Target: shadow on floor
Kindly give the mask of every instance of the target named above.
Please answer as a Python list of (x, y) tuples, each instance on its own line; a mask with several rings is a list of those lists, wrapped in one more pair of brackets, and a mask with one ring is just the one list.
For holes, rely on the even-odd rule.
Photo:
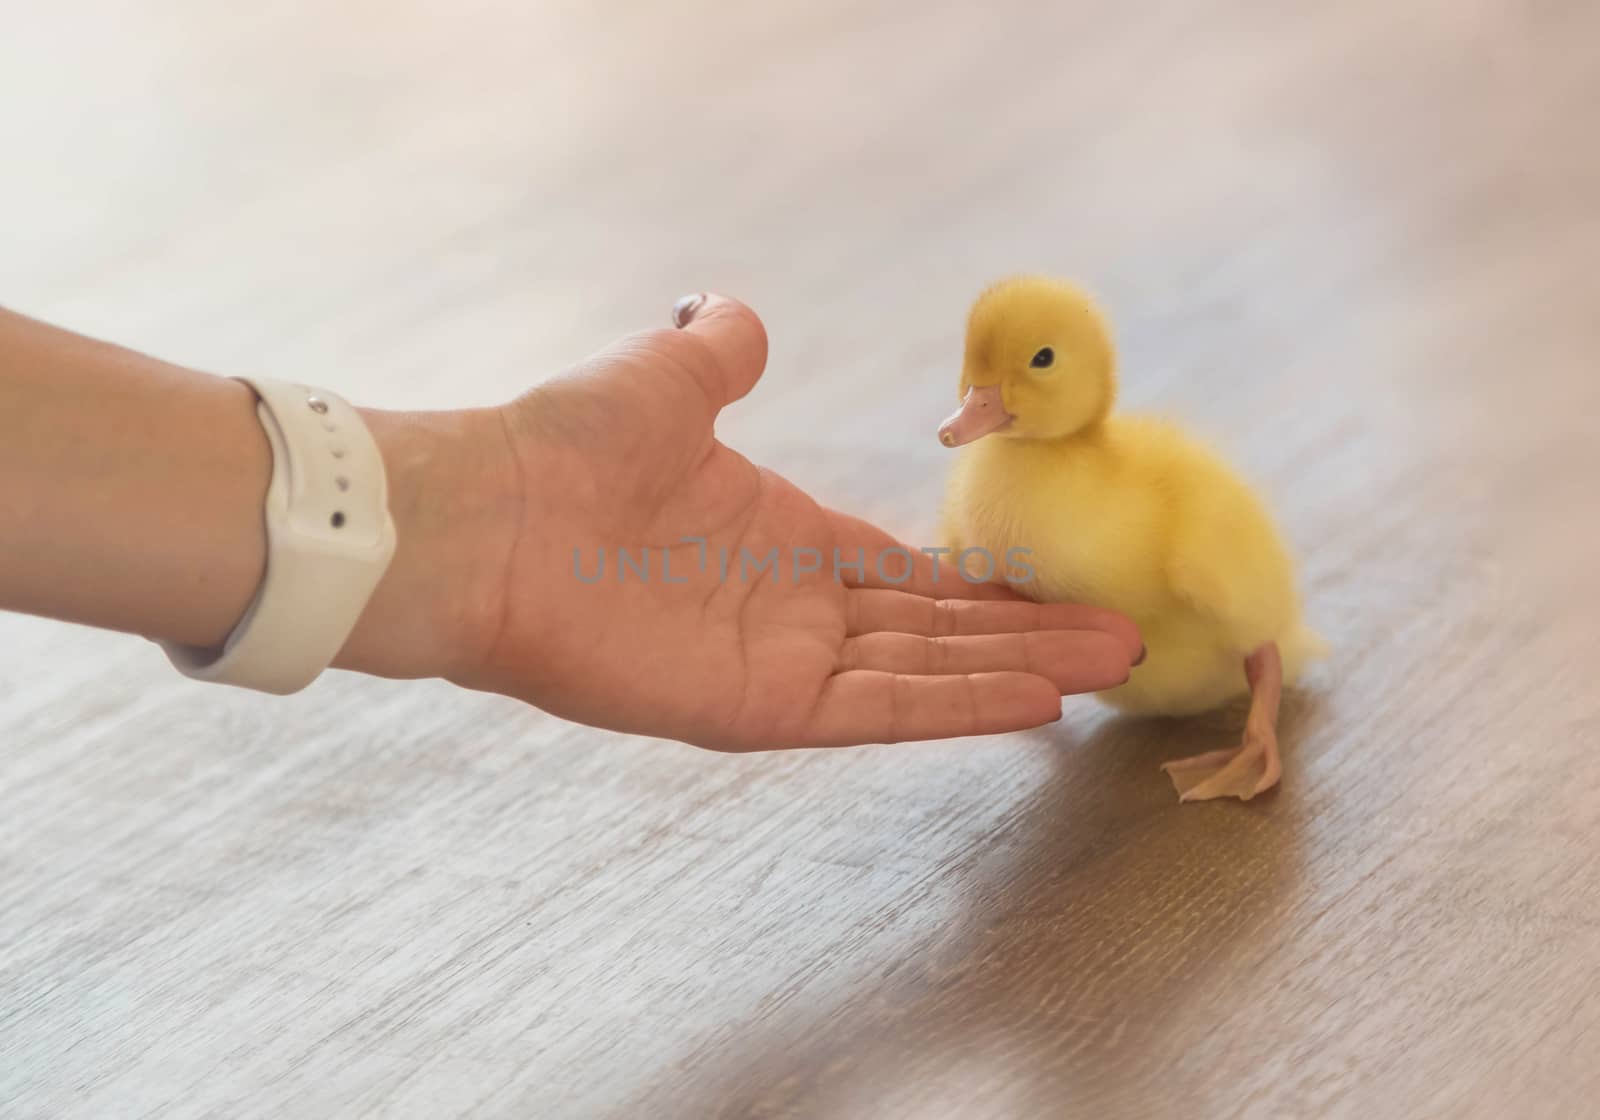
[(874, 982), (821, 1005), (794, 999), (735, 1033), (738, 1043), (693, 1071), (681, 1069), (638, 1101), (649, 1114), (677, 1116), (1060, 1115), (1066, 1101), (1100, 1099), (1158, 1071), (1154, 1056), (1180, 1010), (1202, 999), (1271, 943), (1300, 875), (1300, 830), (1307, 816), (1295, 798), (1295, 745), (1318, 712), (1314, 695), (1289, 694), (1281, 715), (1288, 789), (1254, 799), (1178, 806), (1161, 761), (1232, 744), (1242, 729), (1243, 710), (1183, 719), (1102, 718), (1078, 738), (1051, 730), (1052, 771), (1008, 825), (962, 861), (939, 872), (960, 877), (965, 908), (936, 931), (893, 952)]

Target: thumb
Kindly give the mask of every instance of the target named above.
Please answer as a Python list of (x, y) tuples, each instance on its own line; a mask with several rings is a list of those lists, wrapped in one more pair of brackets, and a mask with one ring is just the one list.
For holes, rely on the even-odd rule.
[(701, 345), (685, 346), (685, 365), (718, 408), (742, 398), (753, 388), (765, 368), (768, 346), (764, 325), (754, 311), (740, 301), (714, 294), (700, 293), (680, 299), (673, 308), (672, 319), (687, 341), (691, 338)]

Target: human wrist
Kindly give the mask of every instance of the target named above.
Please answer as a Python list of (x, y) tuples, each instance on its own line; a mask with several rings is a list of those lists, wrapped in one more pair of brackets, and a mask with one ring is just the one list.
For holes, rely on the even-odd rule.
[(494, 638), (501, 605), (501, 579), (517, 522), (516, 491), (500, 422), (494, 411), (406, 412), (360, 409), (384, 460), (390, 509), (396, 528), (396, 550), (389, 566), (334, 663), (338, 667), (398, 678), (469, 676)]

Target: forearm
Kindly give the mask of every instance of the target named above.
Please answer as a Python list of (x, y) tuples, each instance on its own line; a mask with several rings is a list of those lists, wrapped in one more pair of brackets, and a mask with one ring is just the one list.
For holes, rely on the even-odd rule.
[[(202, 647), (218, 646), (242, 617), (263, 577), (267, 550), (263, 504), (272, 469), (271, 450), (256, 414), (253, 391), (240, 382), (189, 370), (0, 310), (0, 607)], [(363, 412), (384, 456), (398, 541), (395, 557), (338, 661), (340, 665), (396, 676), (447, 675), (487, 624), (480, 572), (499, 537), (494, 524), (504, 513), (502, 495), (482, 482), (498, 476), (504, 440), (491, 413), (404, 414)]]
[(201, 646), (218, 645), (242, 615), (262, 577), (266, 549), (262, 506), (271, 471), (271, 452), (254, 412), (254, 395), (243, 383), (206, 376), (0, 310), (0, 607)]

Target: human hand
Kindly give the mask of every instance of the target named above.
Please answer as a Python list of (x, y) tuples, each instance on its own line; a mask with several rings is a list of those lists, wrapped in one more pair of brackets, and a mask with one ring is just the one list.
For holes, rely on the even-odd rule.
[[(992, 733), (1036, 726), (1059, 718), (1061, 694), (1110, 688), (1125, 681), (1142, 644), (1132, 622), (1111, 612), (1067, 604), (1034, 604), (993, 585), (974, 585), (920, 552), (903, 583), (904, 552), (879, 567), (877, 558), (900, 543), (873, 525), (822, 507), (781, 477), (758, 467), (714, 438), (717, 413), (752, 390), (766, 363), (766, 335), (755, 313), (733, 300), (714, 297), (679, 305), (681, 327), (636, 334), (501, 409), (413, 418), (368, 414), (397, 483), (402, 550), (340, 663), (395, 675), (442, 675), (469, 687), (505, 693), (580, 722), (727, 750), (833, 746)], [(865, 557), (862, 569), (834, 568), (835, 549), (846, 562)], [(622, 553), (649, 567), (618, 571)], [(777, 552), (776, 572), (754, 567)]]

